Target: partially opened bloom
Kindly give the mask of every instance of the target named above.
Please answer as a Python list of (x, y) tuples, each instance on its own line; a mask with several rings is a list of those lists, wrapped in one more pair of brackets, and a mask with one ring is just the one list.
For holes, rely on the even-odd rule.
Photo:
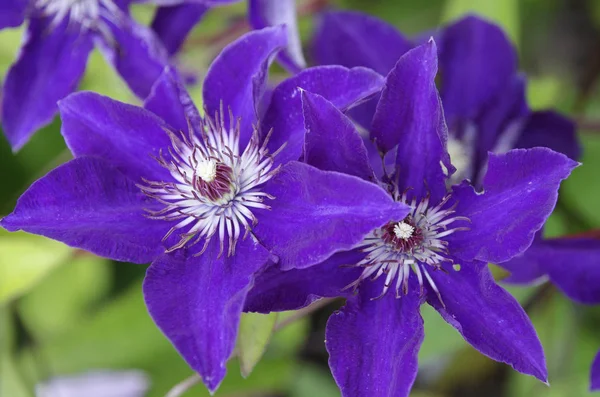
[(263, 95), (270, 60), (286, 45), (286, 28), (279, 26), (251, 32), (227, 47), (213, 63), (203, 84), (205, 113), (202, 118), (171, 69), (161, 75), (142, 109), (91, 93), (76, 93), (61, 101), (62, 132), (75, 158), (34, 183), (20, 198), (14, 212), (0, 221), (3, 228), (40, 234), (112, 259), (141, 263), (152, 262), (143, 287), (150, 315), (194, 370), (198, 371), (211, 391), (216, 389), (225, 375), (225, 363), (233, 351), (240, 315), (255, 273), (271, 260), (286, 266), (307, 267), (360, 242), (369, 231), (384, 224), (392, 214), (406, 215), (408, 207), (392, 200), (381, 187), (338, 172), (324, 171), (298, 161), (304, 140), (300, 94), (303, 88), (321, 94), (343, 109), (381, 89), (383, 77), (365, 68), (323, 67), (309, 69), (280, 83), (273, 91), (267, 107)]
[(487, 266), (487, 262), (503, 262), (526, 250), (556, 204), (558, 186), (577, 164), (565, 156), (545, 148), (514, 150), (502, 155), (490, 155), (489, 164), (483, 183), (484, 192), (478, 192), (466, 182), (447, 190), (447, 182), (453, 170), (446, 148), (447, 131), (440, 100), (434, 82), (437, 70), (437, 51), (434, 40), (403, 55), (388, 75), (377, 106), (370, 135), (381, 153), (392, 157), (393, 168), (376, 177), (363, 142), (351, 121), (322, 96), (305, 91), (302, 96), (306, 130), (304, 161), (325, 170), (344, 172), (371, 181), (385, 188), (394, 200), (412, 206), (409, 214), (393, 214), (382, 227), (376, 228), (352, 250), (337, 253), (321, 263), (310, 268), (289, 270), (283, 266), (270, 268), (257, 278), (245, 310), (263, 312), (294, 309), (326, 296), (347, 296), (347, 304), (328, 320), (326, 342), (331, 370), (344, 396), (407, 396), (417, 374), (417, 354), (424, 336), (419, 307), (426, 301), (472, 345), (490, 358), (507, 363), (517, 370), (546, 382), (547, 374), (542, 348), (531, 323), (517, 301), (495, 283)]
[(96, 43), (134, 93), (143, 98), (147, 97), (154, 82), (168, 63), (167, 52), (151, 30), (135, 22), (129, 15), (127, 10), (130, 0), (3, 0), (0, 5), (0, 29), (18, 26), (28, 20), (24, 41), (17, 59), (10, 69), (3, 84), (2, 101), (2, 128), (14, 151), (20, 149), (38, 129), (51, 122), (58, 110), (56, 103), (75, 90), (84, 73), (88, 57)]
[[(152, 27), (172, 56), (179, 52), (190, 32), (209, 10), (214, 7), (238, 2), (241, 0), (155, 0), (163, 6), (158, 8), (152, 23)], [(297, 24), (295, 0), (248, 0), (248, 18), (251, 25), (255, 30), (284, 23), (287, 27), (288, 37), (288, 45), (277, 56), (279, 62), (288, 70), (295, 73), (307, 66), (303, 54)]]

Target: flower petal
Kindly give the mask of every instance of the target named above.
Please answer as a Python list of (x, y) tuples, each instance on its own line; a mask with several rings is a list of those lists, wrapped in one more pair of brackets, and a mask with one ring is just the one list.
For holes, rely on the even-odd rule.
[(542, 346), (526, 313), (509, 293), (496, 284), (486, 264), (481, 262), (461, 263), (460, 271), (449, 270), (448, 273), (439, 271), (430, 272), (445, 306), (441, 305), (436, 293), (429, 293), (428, 301), (442, 316), (449, 324), (456, 328), (469, 343), (483, 354), (495, 360), (509, 364), (516, 370), (522, 373), (534, 376), (544, 382), (547, 382), (547, 370)]
[(560, 183), (577, 166), (576, 162), (563, 155), (546, 148), (514, 149), (503, 155), (490, 154), (488, 171), (483, 182), (485, 194), (477, 194), (471, 186), (465, 183), (455, 187), (453, 195), (457, 202), (456, 213), (470, 219), (470, 230), (456, 232), (447, 237), (452, 253), (463, 260), (469, 261), (475, 259), (487, 262), (499, 263), (510, 259), (526, 250), (532, 243), (535, 233), (541, 228), (556, 204)]
[(600, 351), (599, 351), (595, 358), (591, 368), (591, 389), (592, 391), (596, 390), (600, 390)]
[(167, 67), (161, 75), (154, 85), (150, 94), (146, 99), (144, 103), (144, 108), (156, 114), (177, 131), (188, 132), (189, 126), (193, 129), (198, 128), (201, 124), (201, 118), (195, 105), (177, 74), (171, 67)]
[(278, 58), (282, 65), (287, 68), (290, 72), (295, 73), (306, 67), (306, 62), (304, 58), (297, 24), (297, 20), (295, 0), (249, 0), (248, 10), (250, 22), (254, 29), (261, 29), (270, 26), (285, 24), (287, 29), (287, 33), (288, 43), (286, 48), (278, 54)]
[(361, 242), (366, 234), (383, 225), (392, 218), (403, 219), (410, 208), (401, 203), (394, 202), (388, 193), (375, 184), (364, 181), (356, 177), (329, 171), (322, 171), (303, 163), (291, 162), (282, 168), (278, 174), (264, 186), (264, 192), (276, 197), (268, 202), (270, 210), (258, 210), (254, 212), (259, 222), (253, 231), (260, 241), (275, 254), (279, 256), (281, 269), (286, 270), (294, 268), (304, 268), (320, 263), (336, 252), (353, 248), (357, 244)]
[(144, 216), (144, 209), (153, 206), (145, 198), (132, 181), (100, 159), (84, 157), (69, 162), (58, 167), (34, 183), (19, 199), (14, 211), (0, 221), (0, 225), (10, 231), (23, 230), (30, 233), (42, 235), (62, 242), (70, 246), (87, 250), (95, 254), (116, 260), (138, 263), (148, 263), (165, 250), (160, 241), (171, 226), (168, 222), (150, 220)]
[(350, 297), (353, 293), (352, 288), (345, 288), (353, 282), (358, 279), (364, 269), (354, 266), (366, 255), (358, 250), (338, 252), (320, 264), (304, 269), (295, 269), (284, 271), (275, 265), (266, 270), (256, 278), (254, 287), (247, 296), (245, 311), (265, 313), (276, 311), (296, 310), (305, 307), (317, 300), (327, 297)]
[[(286, 30), (284, 26), (276, 26), (250, 32), (244, 35), (224, 48), (218, 57), (214, 60), (207, 73), (203, 87), (204, 102), (207, 112), (211, 117), (223, 107), (226, 113), (229, 109), (236, 120), (240, 118), (241, 133), (240, 142), (241, 147), (245, 147), (251, 136), (253, 127), (257, 119), (257, 109), (259, 105), (260, 99), (264, 92), (269, 66), (275, 54), (286, 46)], [(231, 122), (228, 117), (224, 117), (226, 126)]]
[(235, 256), (218, 256), (219, 244), (214, 238), (205, 252), (200, 257), (187, 256), (181, 251), (173, 255), (167, 254), (160, 257), (148, 268), (143, 287), (146, 304), (150, 314), (158, 326), (192, 368), (199, 373), (209, 390), (214, 393), (226, 374), (226, 363), (234, 349), (239, 322), (245, 299), (253, 281), (253, 274), (265, 264), (268, 259), (268, 252), (249, 238), (237, 243)]
[(307, 69), (279, 84), (275, 89), (261, 125), (264, 134), (273, 128), (273, 134), (268, 145), (271, 152), (278, 150), (285, 144), (285, 148), (274, 160), (283, 164), (300, 158), (304, 145), (304, 126), (300, 91), (305, 90), (322, 96), (331, 102), (342, 111), (379, 92), (382, 86), (383, 78), (372, 70), (361, 67), (350, 69), (339, 66), (321, 66)]
[(581, 146), (577, 138), (576, 129), (574, 122), (568, 118), (561, 115), (553, 111), (540, 111), (531, 113), (527, 120), (520, 137), (516, 144), (516, 148), (529, 148), (543, 146), (564, 154), (572, 159), (576, 160), (580, 158), (581, 154)]
[(365, 144), (351, 121), (330, 102), (321, 96), (307, 91), (301, 92), (306, 134), (305, 138), (304, 161), (322, 170), (340, 172), (346, 174), (353, 175), (366, 180), (375, 181), (374, 173), (371, 168)]
[(595, 239), (562, 239), (546, 239), (538, 249), (538, 257), (540, 261), (540, 267), (547, 272), (551, 282), (564, 292), (571, 299), (586, 304), (600, 304), (600, 263), (598, 259), (600, 255), (600, 241)]
[(540, 229), (529, 248), (524, 252), (507, 261), (497, 264), (511, 273), (507, 278), (502, 279), (502, 283), (515, 284), (531, 284), (545, 275), (543, 268), (543, 258), (544, 246), (540, 238), (537, 237), (543, 229)]
[(435, 43), (432, 39), (427, 43), (411, 50), (401, 57), (394, 68), (387, 76), (385, 86), (382, 92), (373, 121), (371, 135), (382, 152), (386, 153), (398, 145), (396, 163), (399, 176), (399, 186), (405, 189), (410, 189), (409, 196), (424, 197), (426, 191), (430, 191), (433, 201), (439, 200), (445, 193), (445, 176), (440, 161), (449, 168), (450, 159), (444, 147), (447, 139), (447, 131), (444, 120), (443, 112), (435, 84), (437, 69), (437, 51)]
[(418, 352), (424, 338), (423, 321), (419, 312), (421, 301), (418, 290), (413, 286), (407, 295), (397, 300), (392, 292), (379, 299), (371, 299), (380, 294), (380, 289), (374, 290), (374, 283), (367, 281), (361, 287), (359, 295), (349, 299), (345, 307), (331, 316), (327, 324), (326, 333), (326, 346), (330, 355), (329, 364), (335, 380), (342, 392), (342, 397), (367, 396), (382, 396), (407, 397), (416, 378)]
[(165, 149), (170, 146), (170, 141), (164, 130), (167, 126), (164, 122), (152, 113), (139, 107), (119, 102), (91, 92), (82, 92), (71, 95), (59, 103), (62, 121), (62, 133), (69, 148), (76, 157), (89, 156), (102, 158), (128, 176), (135, 182), (140, 182), (142, 178), (151, 179), (156, 178), (163, 181), (170, 180), (169, 173), (159, 165), (153, 157), (158, 156), (160, 149)]
[(168, 52), (171, 56), (177, 53), (185, 41), (190, 32), (202, 18), (209, 8), (206, 4), (185, 3), (179, 5), (160, 7), (156, 11), (151, 27), (163, 44)]
[(110, 30), (111, 36), (101, 35), (101, 50), (130, 88), (137, 96), (143, 99), (148, 96), (154, 83), (159, 78), (164, 68), (170, 64), (168, 52), (159, 39), (151, 29), (136, 22), (127, 15), (123, 14), (116, 19), (117, 23), (110, 21), (106, 22)]
[(5, 0), (0, 3), (0, 29), (11, 27), (17, 27), (21, 25), (24, 21), (25, 16), (28, 5), (28, 0)]
[(382, 75), (387, 75), (402, 55), (413, 47), (412, 43), (401, 35), (398, 29), (384, 21), (366, 14), (350, 11), (330, 11), (322, 14), (313, 37), (312, 55), (318, 65), (339, 65), (351, 68), (351, 67), (362, 66), (370, 68)]
[(440, 36), (440, 52), (439, 61), (443, 76), (441, 94), (449, 126), (459, 119), (472, 120), (477, 116), (481, 108), (503, 88), (506, 83), (517, 71), (517, 54), (506, 35), (499, 27), (476, 16), (468, 16), (445, 28)]
[(51, 122), (57, 111), (56, 102), (75, 90), (84, 72), (88, 56), (93, 47), (91, 38), (86, 34), (79, 34), (79, 29), (73, 29), (64, 22), (50, 29), (51, 19), (32, 18), (27, 29), (25, 41), (18, 58), (7, 74), (2, 93), (2, 127), (14, 151), (20, 149), (38, 129)]

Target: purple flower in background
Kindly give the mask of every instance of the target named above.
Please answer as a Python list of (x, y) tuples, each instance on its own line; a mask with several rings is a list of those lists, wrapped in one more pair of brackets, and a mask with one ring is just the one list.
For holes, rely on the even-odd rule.
[(11, 67), (4, 82), (2, 97), (2, 128), (14, 151), (19, 150), (37, 130), (50, 122), (58, 110), (56, 103), (76, 89), (83, 75), (88, 57), (96, 43), (136, 95), (144, 99), (148, 95), (153, 84), (168, 63), (167, 52), (151, 30), (136, 23), (129, 15), (127, 9), (131, 0), (5, 0), (0, 3), (0, 29), (19, 26), (27, 19), (28, 23), (23, 44), (17, 60)]
[(40, 234), (112, 259), (141, 263), (151, 262), (143, 288), (150, 315), (194, 370), (198, 371), (209, 389), (214, 392), (225, 375), (225, 363), (233, 352), (240, 315), (255, 273), (270, 261), (276, 261), (283, 267), (305, 267), (323, 261), (337, 251), (351, 248), (373, 229), (382, 226), (394, 213), (404, 218), (409, 208), (392, 200), (382, 188), (353, 176), (326, 171), (298, 162), (305, 139), (300, 94), (303, 88), (324, 96), (342, 110), (380, 90), (384, 79), (369, 69), (328, 66), (309, 69), (280, 83), (271, 94), (269, 104), (262, 98), (270, 62), (286, 44), (286, 28), (279, 26), (251, 32), (228, 46), (211, 65), (203, 85), (205, 116), (201, 117), (175, 74), (167, 69), (157, 81), (142, 109), (91, 93), (76, 93), (59, 102), (65, 140), (76, 158), (54, 170), (34, 184), (21, 196), (13, 213), (0, 220), (3, 228)]
[[(152, 23), (152, 28), (160, 38), (171, 55), (175, 55), (180, 49), (188, 35), (193, 28), (212, 7), (234, 3), (241, 0), (155, 0), (163, 6), (158, 9)], [(294, 73), (300, 72), (306, 65), (302, 50), (297, 24), (295, 0), (248, 0), (248, 18), (253, 28), (258, 29), (283, 24), (287, 25), (288, 39), (288, 46), (278, 54), (277, 59), (285, 68)]]
[(547, 374), (542, 347), (527, 316), (516, 300), (494, 282), (486, 263), (505, 261), (526, 250), (555, 205), (559, 184), (578, 163), (561, 154), (545, 148), (512, 150), (502, 155), (491, 155), (483, 184), (485, 193), (479, 193), (467, 182), (457, 185), (448, 193), (446, 183), (453, 169), (446, 149), (447, 131), (440, 100), (434, 82), (437, 70), (437, 51), (434, 40), (403, 55), (388, 75), (377, 106), (370, 136), (381, 153), (388, 153), (393, 158), (393, 170), (380, 173), (373, 170), (383, 159), (369, 160), (367, 149), (351, 121), (322, 96), (303, 91), (302, 99), (306, 131), (304, 161), (324, 170), (344, 172), (380, 184), (396, 201), (412, 205), (407, 216), (394, 215), (381, 227), (375, 229), (352, 250), (337, 253), (320, 264), (304, 269), (269, 268), (258, 277), (247, 301), (246, 310), (263, 312), (296, 309), (322, 297), (343, 296), (348, 298), (346, 305), (329, 319), (326, 332), (326, 345), (330, 355), (329, 364), (343, 396), (407, 396), (417, 375), (417, 354), (424, 336), (419, 307), (425, 302), (431, 305), (479, 351), (495, 360), (507, 363), (517, 370), (546, 382)]
[(146, 395), (150, 385), (150, 381), (144, 372), (136, 370), (118, 371), (97, 370), (95, 371), (75, 375), (55, 377), (47, 381), (36, 386), (36, 397), (142, 397)]

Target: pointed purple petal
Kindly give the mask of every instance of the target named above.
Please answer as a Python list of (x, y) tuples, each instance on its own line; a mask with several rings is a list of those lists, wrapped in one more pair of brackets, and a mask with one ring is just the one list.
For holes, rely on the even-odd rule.
[(312, 52), (317, 65), (339, 65), (351, 68), (351, 67), (362, 66), (370, 68), (383, 75), (387, 75), (401, 56), (413, 46), (411, 42), (402, 36), (397, 28), (381, 20), (366, 14), (349, 11), (333, 11), (323, 13), (319, 21), (313, 39)]
[(322, 170), (339, 172), (356, 176), (363, 179), (374, 181), (375, 177), (371, 168), (366, 148), (361, 137), (351, 121), (330, 102), (321, 96), (307, 91), (301, 91), (305, 127), (306, 131), (304, 157), (305, 162)]
[(497, 264), (511, 273), (508, 277), (502, 280), (503, 283), (514, 284), (529, 284), (534, 282), (544, 276), (545, 272), (543, 269), (543, 257), (544, 247), (541, 243), (541, 241), (534, 239), (532, 245), (524, 252), (505, 262)]
[(76, 157), (89, 156), (102, 158), (128, 176), (135, 182), (141, 182), (141, 178), (170, 181), (169, 172), (161, 167), (153, 157), (158, 156), (160, 148), (164, 150), (170, 146), (170, 141), (163, 128), (167, 127), (165, 123), (151, 112), (138, 107), (113, 100), (91, 92), (82, 92), (71, 95), (59, 103), (62, 121), (62, 133), (69, 148)]
[(5, 80), (2, 95), (2, 127), (14, 151), (21, 148), (38, 129), (51, 122), (57, 111), (56, 102), (75, 90), (84, 72), (88, 56), (93, 47), (91, 38), (86, 34), (81, 34), (78, 28), (69, 27), (66, 21), (53, 28), (49, 27), (50, 20), (34, 18), (29, 22), (24, 45), (16, 62), (10, 69)]
[(268, 146), (271, 152), (278, 150), (282, 145), (286, 145), (282, 152), (274, 159), (278, 162), (284, 164), (289, 161), (298, 160), (301, 156), (304, 144), (304, 126), (300, 90), (305, 90), (322, 96), (342, 111), (379, 92), (382, 86), (383, 78), (378, 74), (369, 69), (361, 68), (348, 69), (340, 66), (322, 66), (307, 69), (279, 84), (274, 90), (271, 101), (261, 124), (262, 131), (266, 133), (273, 128), (273, 134)]
[(533, 112), (527, 119), (520, 137), (515, 147), (520, 148), (530, 148), (540, 146), (547, 147), (553, 150), (564, 154), (572, 159), (576, 160), (580, 158), (581, 154), (581, 146), (577, 138), (576, 129), (574, 122), (568, 118), (553, 111), (541, 111), (539, 112)]
[(294, 268), (305, 268), (323, 261), (336, 252), (352, 248), (361, 241), (367, 233), (383, 225), (392, 218), (403, 219), (408, 212), (409, 207), (393, 201), (389, 194), (375, 184), (364, 181), (356, 177), (329, 171), (322, 171), (303, 163), (290, 162), (271, 180), (265, 186), (264, 191), (276, 198), (267, 202), (271, 210), (258, 210), (254, 213), (259, 220), (254, 232), (260, 241), (275, 254), (279, 256), (281, 269), (286, 270)]
[(177, 53), (185, 41), (189, 33), (202, 18), (209, 7), (203, 4), (185, 3), (180, 5), (161, 7), (158, 8), (152, 22), (151, 27), (163, 44), (168, 52), (171, 56)]
[[(250, 139), (253, 127), (257, 119), (257, 110), (260, 99), (264, 92), (269, 67), (276, 53), (286, 46), (286, 29), (282, 26), (277, 26), (255, 31), (246, 34), (224, 48), (220, 55), (215, 59), (208, 71), (204, 82), (203, 89), (204, 102), (208, 115), (212, 117), (223, 107), (226, 113), (224, 117), (226, 126), (240, 118), (240, 125), (241, 131), (240, 144), (244, 147)], [(229, 109), (236, 120), (230, 121), (228, 115)]]
[(476, 16), (469, 16), (447, 27), (440, 36), (440, 68), (443, 74), (441, 94), (449, 124), (452, 125), (456, 119), (474, 119), (478, 114), (481, 108), (504, 87), (507, 82), (517, 71), (517, 54), (509, 40), (499, 27)]
[(593, 391), (600, 390), (600, 351), (599, 351), (595, 358), (591, 368), (591, 390)]
[(225, 376), (226, 364), (234, 349), (239, 322), (246, 296), (252, 284), (253, 274), (265, 264), (268, 258), (268, 252), (249, 238), (237, 243), (235, 255), (230, 257), (224, 256), (218, 257), (219, 245), (217, 240), (213, 239), (206, 252), (198, 257), (187, 257), (181, 252), (171, 255), (162, 255), (148, 269), (143, 288), (146, 304), (151, 315), (155, 322), (191, 367), (200, 374), (205, 384), (211, 392), (215, 391)]
[(521, 373), (532, 375), (544, 382), (547, 382), (547, 370), (542, 346), (526, 313), (512, 296), (496, 284), (486, 264), (481, 262), (462, 262), (460, 271), (449, 270), (448, 273), (438, 271), (430, 272), (443, 302), (443, 307), (434, 291), (429, 293), (428, 301), (442, 316), (449, 324), (456, 328), (469, 343), (483, 354), (497, 361), (506, 363)]
[(148, 263), (163, 251), (161, 239), (171, 226), (167, 222), (147, 219), (144, 215), (144, 208), (150, 208), (153, 204), (148, 202), (132, 181), (100, 159), (83, 157), (69, 162), (58, 167), (34, 183), (19, 199), (14, 211), (0, 221), (0, 225), (10, 231), (23, 230), (30, 233), (42, 235), (62, 242), (70, 246), (87, 250), (95, 254), (116, 260), (138, 263)]
[(250, 22), (254, 29), (261, 29), (270, 26), (285, 24), (287, 29), (287, 36), (288, 40), (286, 48), (278, 54), (278, 58), (282, 65), (288, 69), (291, 73), (296, 73), (306, 67), (306, 62), (304, 58), (297, 24), (297, 20), (295, 0), (249, 0), (249, 10), (248, 10)]
[(600, 304), (600, 298), (600, 256), (600, 241), (595, 239), (563, 239), (546, 239), (538, 249), (538, 257), (540, 261), (540, 267), (547, 272), (551, 282), (557, 286), (571, 299), (586, 304)]
[(193, 129), (198, 128), (202, 122), (198, 111), (193, 101), (186, 90), (177, 74), (172, 68), (168, 67), (163, 72), (152, 88), (151, 92), (144, 102), (144, 108), (152, 112), (161, 118), (171, 127), (177, 131), (188, 132), (190, 126)]
[(278, 311), (296, 310), (305, 307), (317, 300), (327, 297), (350, 297), (353, 293), (353, 288), (345, 288), (360, 277), (363, 269), (355, 266), (365, 255), (359, 249), (337, 253), (321, 263), (305, 269), (295, 269), (283, 271), (277, 266), (272, 266), (257, 277), (253, 288), (248, 295), (245, 311), (266, 313)]
[(23, 23), (28, 5), (28, 0), (5, 0), (0, 3), (0, 29), (11, 27), (18, 27)]
[(101, 50), (130, 88), (137, 96), (143, 99), (148, 96), (154, 83), (159, 78), (164, 68), (170, 64), (168, 52), (159, 39), (151, 29), (136, 22), (128, 16), (124, 14), (116, 19), (117, 23), (106, 21), (111, 33), (109, 37), (101, 36)]
[(439, 200), (445, 193), (445, 175), (439, 162), (442, 162), (449, 168), (449, 158), (444, 148), (447, 137), (447, 131), (444, 120), (443, 113), (435, 85), (435, 79), (437, 71), (437, 50), (434, 40), (413, 49), (402, 56), (388, 76), (373, 120), (371, 135), (382, 152), (386, 153), (398, 145), (396, 163), (399, 176), (399, 185), (405, 189), (411, 189), (409, 194), (418, 197), (424, 196), (426, 191), (430, 192), (433, 200)]
[(345, 307), (331, 316), (327, 324), (326, 333), (326, 346), (330, 355), (329, 364), (335, 380), (342, 392), (342, 397), (372, 396), (407, 397), (416, 378), (418, 352), (424, 338), (423, 321), (419, 312), (421, 301), (417, 288), (411, 288), (408, 294), (396, 300), (394, 293), (388, 293), (380, 299), (371, 299), (380, 294), (380, 288), (365, 280), (358, 295), (349, 299)]
[(514, 149), (503, 155), (490, 154), (488, 171), (484, 180), (484, 194), (477, 194), (470, 185), (466, 184), (455, 187), (453, 195), (457, 202), (456, 213), (470, 219), (469, 231), (458, 231), (447, 237), (452, 253), (467, 262), (473, 259), (496, 263), (505, 261), (525, 251), (532, 243), (535, 233), (541, 228), (556, 204), (560, 183), (577, 166), (576, 162), (563, 155), (546, 148)]

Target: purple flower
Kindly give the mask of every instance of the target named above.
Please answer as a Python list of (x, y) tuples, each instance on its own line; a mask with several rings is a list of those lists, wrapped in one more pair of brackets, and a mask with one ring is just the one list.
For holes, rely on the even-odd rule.
[(516, 300), (494, 282), (487, 266), (488, 262), (503, 262), (526, 250), (556, 204), (558, 186), (577, 164), (562, 154), (543, 148), (513, 150), (503, 155), (490, 155), (488, 169), (483, 181), (484, 193), (479, 193), (466, 181), (447, 190), (447, 182), (453, 170), (446, 148), (447, 131), (440, 100), (434, 82), (437, 70), (437, 50), (433, 39), (403, 55), (388, 75), (377, 105), (370, 135), (380, 152), (392, 156), (392, 168), (376, 179), (373, 165), (383, 158), (370, 162), (367, 149), (351, 121), (322, 96), (307, 92), (302, 94), (306, 130), (305, 161), (324, 170), (344, 172), (380, 184), (396, 201), (412, 205), (407, 216), (394, 215), (381, 227), (375, 229), (351, 251), (339, 252), (311, 268), (282, 271), (274, 265), (258, 277), (247, 301), (246, 310), (264, 312), (299, 308), (321, 297), (346, 296), (346, 306), (332, 315), (327, 325), (326, 340), (332, 372), (344, 396), (380, 395), (407, 396), (417, 374), (417, 354), (424, 336), (419, 307), (425, 302), (431, 305), (479, 351), (495, 360), (507, 363), (517, 370), (546, 382), (547, 373), (542, 347), (527, 316)]
[[(240, 0), (155, 0), (164, 6), (157, 10), (152, 24), (152, 28), (160, 38), (171, 55), (175, 55), (181, 48), (189, 33), (208, 11), (213, 7), (238, 2)], [(279, 52), (277, 59), (282, 65), (291, 72), (296, 73), (306, 67), (306, 62), (303, 55), (297, 24), (296, 13), (296, 5), (294, 0), (248, 0), (248, 19), (254, 29), (258, 29), (283, 24), (287, 25), (288, 43), (286, 48)]]
[[(518, 72), (517, 52), (499, 27), (477, 17), (469, 16), (442, 29), (438, 34), (441, 80), (441, 96), (449, 129), (448, 148), (453, 165), (457, 170), (450, 179), (450, 185), (468, 179), (479, 189), (488, 164), (488, 152), (504, 153), (513, 148), (547, 147), (575, 159), (579, 159), (581, 152), (573, 122), (551, 110), (531, 111), (527, 106), (525, 94), (525, 77)], [(600, 253), (600, 240), (587, 238), (543, 238), (543, 229), (536, 234), (533, 245), (524, 253), (500, 265), (512, 273), (506, 282), (524, 284), (546, 277), (572, 299), (585, 304), (596, 304), (600, 302), (600, 268), (597, 264)], [(383, 75), (393, 68), (395, 58), (412, 47), (412, 43), (401, 35), (395, 28), (373, 17), (353, 12), (330, 12), (323, 15), (314, 39), (313, 48), (314, 59), (323, 64), (339, 64), (349, 67), (368, 66)], [(377, 103), (372, 100), (351, 113), (356, 120), (369, 128)]]
[(146, 395), (150, 385), (150, 381), (146, 374), (138, 370), (116, 371), (100, 370), (96, 370), (85, 373), (67, 376), (55, 377), (43, 383), (36, 385), (35, 397), (77, 397), (83, 395), (87, 397), (142, 397)]
[(4, 83), (2, 97), (2, 127), (14, 151), (19, 150), (38, 129), (51, 122), (57, 111), (56, 102), (75, 90), (84, 73), (88, 57), (95, 42), (124, 79), (134, 93), (143, 98), (147, 97), (154, 82), (168, 63), (168, 56), (162, 45), (151, 30), (136, 23), (129, 15), (127, 9), (130, 0), (4, 0), (0, 6), (0, 29), (19, 26), (27, 19), (28, 24), (23, 45), (16, 61), (9, 70)]
[(297, 161), (305, 141), (300, 94), (306, 89), (324, 96), (342, 110), (382, 89), (383, 77), (367, 69), (330, 66), (308, 69), (280, 83), (273, 91), (267, 107), (263, 97), (269, 63), (286, 44), (286, 28), (279, 26), (251, 32), (226, 47), (213, 63), (203, 83), (205, 114), (202, 118), (173, 72), (167, 69), (158, 80), (142, 108), (122, 103), (91, 93), (75, 93), (59, 103), (64, 138), (76, 158), (54, 170), (33, 184), (20, 198), (14, 212), (0, 221), (3, 228), (40, 234), (112, 259), (141, 263), (151, 262), (143, 288), (150, 315), (194, 370), (198, 371), (211, 392), (215, 390), (225, 375), (225, 364), (233, 351), (240, 315), (255, 273), (272, 260), (286, 268), (310, 266), (359, 243), (368, 232), (383, 225), (393, 214), (404, 217), (409, 208), (392, 200), (382, 188), (344, 173), (324, 171)]

